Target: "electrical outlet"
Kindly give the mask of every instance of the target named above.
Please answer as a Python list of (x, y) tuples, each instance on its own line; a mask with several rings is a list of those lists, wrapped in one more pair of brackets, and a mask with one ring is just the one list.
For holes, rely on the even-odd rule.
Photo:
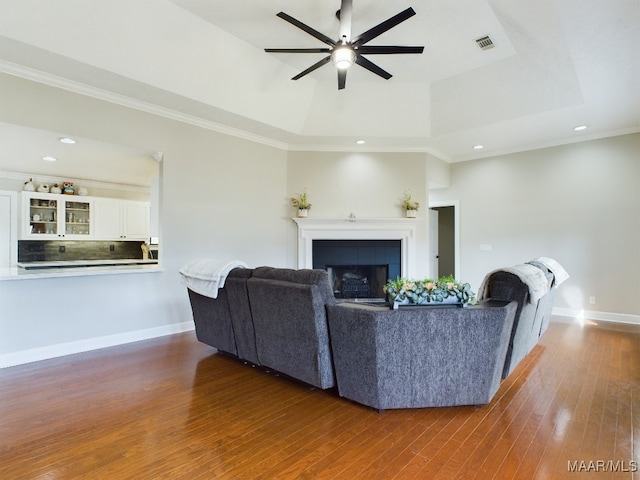
[(114, 252), (115, 250), (115, 245), (111, 244), (110, 246), (109, 244), (109, 250), (110, 252)]
[(594, 304), (596, 304), (596, 297), (594, 296), (589, 296), (589, 303), (593, 305)]
[(60, 245), (58, 249), (58, 252), (61, 253), (65, 253), (65, 247), (64, 245)]

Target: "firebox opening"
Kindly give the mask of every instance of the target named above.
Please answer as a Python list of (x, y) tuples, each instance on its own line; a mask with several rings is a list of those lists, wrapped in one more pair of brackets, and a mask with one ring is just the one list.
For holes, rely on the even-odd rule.
[(346, 299), (384, 299), (384, 287), (388, 278), (388, 265), (329, 265), (325, 268), (329, 274), (335, 297)]
[(385, 301), (384, 286), (389, 279), (394, 279), (401, 275), (401, 240), (336, 240), (314, 239), (312, 252), (313, 262), (313, 268), (328, 270), (336, 298), (359, 300), (365, 299), (379, 301)]

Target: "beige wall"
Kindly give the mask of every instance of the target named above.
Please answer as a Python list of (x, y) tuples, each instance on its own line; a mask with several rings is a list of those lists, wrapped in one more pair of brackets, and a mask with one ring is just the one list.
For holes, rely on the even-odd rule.
[[(427, 218), (427, 156), (423, 153), (362, 153), (328, 152), (290, 152), (287, 170), (287, 186), (290, 197), (307, 190), (312, 206), (310, 216), (318, 218), (347, 218), (352, 213), (358, 218), (396, 218), (404, 216), (401, 203), (404, 192), (409, 190), (422, 207), (416, 220), (418, 230), (416, 239), (419, 246), (414, 266), (418, 276), (427, 276), (428, 263), (426, 246), (428, 241)], [(290, 260), (295, 261), (295, 250), (289, 249)]]
[[(460, 204), (461, 226), (461, 276), (477, 286), (485, 274), (495, 268), (525, 262), (537, 256), (547, 256), (557, 259), (572, 276), (559, 291), (555, 306), (575, 311), (610, 312), (615, 314), (640, 315), (640, 173), (640, 133), (455, 164), (451, 168), (451, 186), (445, 189), (431, 190), (430, 201), (458, 200)], [(480, 245), (491, 245), (492, 251), (480, 251)], [(596, 296), (596, 304), (589, 304), (589, 296)]]

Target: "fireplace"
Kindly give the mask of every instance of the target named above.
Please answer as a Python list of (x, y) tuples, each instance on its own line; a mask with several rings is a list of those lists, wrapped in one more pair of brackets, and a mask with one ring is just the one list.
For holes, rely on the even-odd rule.
[[(297, 225), (298, 236), (297, 241), (297, 268), (324, 268), (328, 266), (343, 266), (367, 264), (372, 265), (388, 265), (387, 278), (394, 279), (398, 276), (405, 276), (412, 277), (416, 276), (416, 236), (418, 228), (421, 223), (415, 219), (398, 218), (334, 219), (294, 218), (293, 220)], [(322, 266), (314, 267), (315, 249), (324, 245), (318, 241), (393, 241), (395, 252), (392, 259), (376, 257), (365, 259), (367, 249), (355, 260), (343, 257), (336, 260), (329, 258), (322, 262)]]
[(401, 240), (314, 240), (312, 244), (313, 250), (313, 268), (324, 269), (328, 271), (336, 298), (384, 298), (383, 287), (390, 278), (394, 279), (401, 275)]
[(388, 279), (388, 265), (332, 265), (325, 267), (329, 274), (331, 284), (336, 298), (351, 299), (365, 299), (384, 298), (384, 293), (383, 288)]

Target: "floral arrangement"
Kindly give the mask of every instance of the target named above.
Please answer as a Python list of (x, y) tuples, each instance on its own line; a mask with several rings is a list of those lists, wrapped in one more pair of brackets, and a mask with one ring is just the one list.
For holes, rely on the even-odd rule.
[(403, 209), (407, 211), (415, 210), (416, 211), (418, 210), (420, 206), (419, 202), (416, 201), (412, 199), (412, 196), (410, 192), (405, 192), (403, 197), (402, 204)]
[(308, 210), (313, 206), (309, 202), (308, 197), (306, 192), (303, 192), (296, 197), (292, 197), (291, 200), (292, 206), (300, 210)]
[(455, 303), (467, 304), (468, 303), (476, 303), (475, 294), (468, 283), (462, 283), (455, 280), (453, 276), (445, 276), (435, 280), (429, 279), (419, 280), (415, 280), (399, 277), (395, 280), (390, 280), (384, 287), (384, 292), (392, 299), (394, 303), (405, 304)]

